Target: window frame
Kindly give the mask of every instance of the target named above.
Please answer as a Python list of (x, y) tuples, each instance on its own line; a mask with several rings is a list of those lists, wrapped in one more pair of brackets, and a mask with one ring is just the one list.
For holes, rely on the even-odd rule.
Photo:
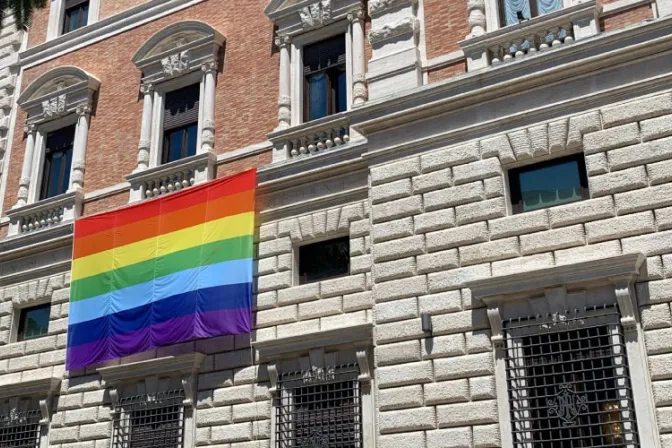
[[(63, 18), (61, 26), (61, 36), (75, 31), (88, 25), (89, 24), (89, 20), (91, 5), (89, 0), (85, 0), (78, 3), (68, 8), (64, 6)], [(69, 13), (75, 10), (79, 10), (80, 14), (78, 14), (78, 26), (72, 30), (68, 30), (68, 26), (71, 18), (69, 15)], [(86, 5), (86, 16), (85, 23), (82, 24), (84, 14), (81, 14), (84, 5)]]
[[(534, 212), (540, 210), (551, 208), (583, 201), (590, 199), (590, 191), (584, 153), (583, 152), (555, 158), (508, 169), (507, 173), (509, 202), (511, 206), (511, 211), (514, 215)], [(578, 162), (579, 180), (581, 184), (581, 199), (564, 203), (551, 205), (546, 206), (527, 211), (523, 211), (522, 194), (520, 187), (520, 175), (524, 173), (557, 165), (570, 161)]]
[[(77, 128), (77, 124), (71, 124), (44, 134), (44, 148), (42, 160), (42, 174), (39, 182), (40, 184), (38, 200), (46, 200), (58, 196), (67, 192), (71, 185), (72, 163)], [(68, 150), (70, 153), (70, 169), (66, 170), (62, 167), (59, 177), (61, 178), (59, 184), (66, 184), (59, 186), (64, 190), (52, 196), (45, 195), (48, 191), (51, 171), (50, 166), (50, 156), (56, 153), (67, 153)], [(72, 128), (72, 143), (66, 148), (51, 149), (47, 147), (49, 135), (69, 128)], [(68, 182), (64, 182), (66, 176)]]
[(37, 336), (26, 338), (24, 332), (25, 334), (25, 328), (24, 317), (27, 312), (45, 308), (51, 310), (51, 304), (50, 302), (42, 304), (21, 308), (16, 311), (17, 322), (16, 329), (16, 342), (20, 342), (37, 339), (48, 336), (49, 332), (49, 319), (47, 322), (47, 332), (43, 334)]
[[(502, 2), (504, 0), (485, 0), (485, 5), (486, 25), (487, 29), (486, 32), (491, 32), (502, 28), (519, 26), (519, 24), (506, 25), (504, 18), (503, 20), (504, 8)], [(572, 0), (563, 0), (562, 9), (572, 6)], [(536, 17), (541, 17), (537, 15)]]
[[(336, 64), (325, 69), (317, 70), (303, 74), (303, 116), (306, 122), (314, 121), (334, 115), (341, 112), (336, 110), (338, 103), (339, 90), (337, 81), (334, 85), (332, 78), (335, 73), (340, 70), (341, 64)], [(323, 72), (326, 76), (326, 106), (327, 112), (325, 117), (310, 120), (310, 95), (308, 94), (310, 87), (309, 77)], [(346, 76), (346, 111), (348, 110), (347, 87), (347, 42), (345, 42), (347, 35), (342, 35), (346, 49), (345, 62), (343, 65), (343, 71)], [(304, 47), (311, 45), (316, 45), (331, 38), (327, 38), (313, 43), (304, 45)], [(336, 34), (334, 37), (341, 36), (340, 34)]]
[[(292, 38), (290, 55), (291, 75), (291, 120), (292, 126), (308, 123), (305, 108), (305, 78), (303, 72), (303, 47), (341, 34), (345, 34), (346, 58), (346, 111), (351, 110), (353, 101), (352, 88), (353, 77), (352, 73), (352, 26), (348, 20), (341, 20), (311, 31), (304, 33)], [(317, 122), (331, 118), (327, 117), (313, 121)]]
[[(351, 263), (350, 246), (351, 240), (350, 235), (335, 235), (326, 237), (308, 240), (296, 246), (294, 252), (294, 256), (295, 260), (294, 265), (296, 274), (295, 277), (294, 285), (305, 285), (340, 278), (346, 277), (351, 275)], [(328, 277), (321, 278), (316, 280), (306, 281), (302, 281), (301, 276), (301, 250), (306, 247), (317, 244), (322, 244), (330, 241), (334, 241), (337, 240), (346, 240), (348, 247), (348, 264), (346, 273)]]
[(66, 34), (70, 34), (95, 23), (99, 20), (100, 0), (89, 0), (89, 7), (86, 26), (84, 26), (68, 33), (64, 33), (65, 15), (65, 6), (66, 0), (51, 0), (49, 8), (49, 17), (48, 21), (46, 41), (49, 41)]

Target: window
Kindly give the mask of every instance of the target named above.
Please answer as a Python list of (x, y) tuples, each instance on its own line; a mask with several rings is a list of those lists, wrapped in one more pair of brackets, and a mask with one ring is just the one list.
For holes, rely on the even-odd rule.
[(164, 130), (162, 158), (162, 163), (167, 163), (185, 158), (196, 154), (199, 106), (200, 84), (195, 84), (170, 92), (166, 93), (164, 113)]
[(310, 244), (299, 247), (299, 283), (302, 284), (342, 276), (348, 275), (350, 267), (349, 242), (349, 237), (344, 237)]
[(358, 379), (359, 371), (357, 364), (348, 364), (339, 366), (280, 375), (278, 382), (278, 395), (275, 406), (276, 418), (276, 448), (305, 447), (329, 447), (362, 448), (362, 424), (361, 391)]
[(40, 425), (41, 413), (38, 409), (20, 412), (12, 412), (9, 414), (0, 416), (0, 447), (5, 448), (38, 448), (40, 443)]
[(340, 35), (317, 43), (305, 46), (303, 50), (304, 98), (304, 121), (310, 121), (347, 110), (346, 54), (345, 35)]
[(62, 35), (83, 27), (87, 25), (89, 12), (89, 0), (65, 0), (65, 7)]
[(504, 321), (506, 344), (506, 369), (514, 448), (639, 447), (625, 343), (618, 308), (613, 304), (569, 312), (564, 315), (552, 314)]
[(17, 340), (20, 341), (32, 339), (45, 335), (48, 333), (50, 311), (51, 305), (48, 304), (38, 306), (29, 308), (21, 309), (19, 313), (19, 324), (17, 336)]
[(46, 148), (40, 194), (40, 200), (45, 199), (65, 193), (69, 187), (72, 157), (74, 140), (76, 125), (72, 125), (47, 134), (46, 142)]
[(114, 448), (145, 448), (154, 447), (158, 448), (183, 447), (184, 409), (183, 403), (184, 395), (181, 389), (149, 395), (142, 395), (131, 397), (121, 398), (115, 410), (113, 444)]
[(501, 19), (503, 26), (516, 24), (523, 20), (552, 12), (563, 7), (563, 0), (501, 0), (500, 5)]
[(589, 198), (588, 183), (583, 153), (511, 170), (509, 172), (509, 177), (512, 207), (514, 213), (520, 213), (582, 200)]

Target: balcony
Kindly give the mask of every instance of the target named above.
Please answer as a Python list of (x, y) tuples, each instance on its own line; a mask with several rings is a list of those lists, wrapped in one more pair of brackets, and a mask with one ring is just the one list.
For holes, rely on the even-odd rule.
[(47, 199), (23, 206), (14, 208), (6, 212), (10, 222), (8, 233), (8, 237), (15, 237), (20, 235), (24, 235), (56, 227), (67, 223), (71, 223), (81, 215), (84, 193), (79, 189)]
[(469, 38), (459, 43), (467, 58), (468, 71), (471, 71), (520, 59), (563, 46), (568, 45), (577, 40), (597, 34), (598, 30), (597, 21), (601, 7), (600, 3), (595, 0), (591, 0), (544, 15), (540, 16), (478, 36)]
[(131, 174), (125, 177), (131, 186), (129, 203), (156, 198), (174, 192), (214, 179), (217, 156), (211, 152), (206, 152)]
[(277, 162), (306, 157), (330, 151), (347, 144), (350, 140), (350, 121), (344, 112), (272, 133), (268, 136), (274, 146), (273, 163)]

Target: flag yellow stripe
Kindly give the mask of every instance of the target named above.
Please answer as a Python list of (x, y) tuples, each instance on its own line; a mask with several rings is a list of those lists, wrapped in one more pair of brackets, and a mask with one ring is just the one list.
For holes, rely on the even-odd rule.
[(72, 267), (72, 281), (81, 279), (152, 259), (197, 246), (230, 238), (253, 234), (254, 224), (254, 212), (248, 212), (229, 216), (173, 232), (146, 239), (138, 242), (114, 248), (73, 260)]

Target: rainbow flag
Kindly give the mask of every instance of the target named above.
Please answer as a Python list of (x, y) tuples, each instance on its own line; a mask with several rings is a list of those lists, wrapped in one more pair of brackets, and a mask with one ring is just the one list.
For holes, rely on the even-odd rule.
[(252, 170), (227, 178), (221, 179), (160, 198), (106, 213), (77, 220), (75, 226), (67, 345), (66, 368), (73, 369), (192, 339), (246, 333), (251, 331), (254, 214), (256, 171)]

